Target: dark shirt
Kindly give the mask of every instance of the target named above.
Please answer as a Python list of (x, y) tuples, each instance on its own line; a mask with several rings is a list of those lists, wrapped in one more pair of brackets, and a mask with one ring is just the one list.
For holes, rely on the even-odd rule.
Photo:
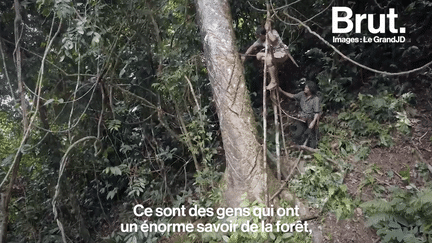
[(313, 119), (315, 114), (319, 114), (321, 113), (320, 104), (319, 98), (315, 95), (310, 96), (312, 97), (307, 98), (304, 92), (305, 91), (303, 91), (294, 95), (294, 99), (295, 99), (300, 102), (300, 109), (301, 107), (300, 117), (302, 117), (306, 119)]

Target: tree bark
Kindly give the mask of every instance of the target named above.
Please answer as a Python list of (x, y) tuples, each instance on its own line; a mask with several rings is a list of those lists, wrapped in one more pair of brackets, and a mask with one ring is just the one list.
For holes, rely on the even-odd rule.
[(263, 202), (266, 194), (266, 172), (264, 167), (262, 146), (258, 140), (255, 122), (250, 99), (249, 93), (246, 87), (242, 64), (238, 53), (235, 47), (235, 41), (229, 5), (227, 0), (196, 0), (197, 12), (198, 12), (206, 62), (221, 129), (223, 143), (226, 159), (225, 183), (226, 187), (224, 196), (227, 206), (235, 207), (240, 204), (242, 195), (246, 192), (249, 199), (256, 200)]

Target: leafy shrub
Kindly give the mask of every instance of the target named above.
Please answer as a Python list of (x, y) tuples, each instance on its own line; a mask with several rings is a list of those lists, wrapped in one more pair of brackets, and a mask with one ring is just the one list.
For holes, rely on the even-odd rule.
[(199, 204), (204, 207), (208, 207), (220, 204), (223, 197), (222, 193), (223, 187), (220, 183), (223, 173), (218, 171), (214, 168), (207, 167), (200, 171), (199, 171), (194, 175), (195, 179), (196, 190), (199, 194)]
[(377, 120), (381, 122), (391, 121), (395, 121), (395, 113), (404, 111), (409, 102), (414, 98), (414, 94), (409, 92), (404, 94), (398, 98), (393, 97), (393, 95), (384, 93), (377, 96), (358, 94), (358, 109), (363, 112), (366, 112), (371, 119)]
[(368, 226), (372, 226), (377, 229), (377, 234), (382, 237), (382, 242), (432, 242), (432, 191), (430, 188), (419, 191), (414, 187), (413, 191), (405, 191), (401, 189), (395, 189), (391, 199), (388, 201), (384, 199), (378, 199), (361, 204), (361, 206), (365, 211)]
[(353, 202), (349, 197), (347, 191), (347, 186), (343, 184), (343, 174), (338, 172), (334, 172), (328, 168), (319, 166), (309, 166), (305, 168), (305, 173), (292, 181), (289, 186), (295, 190), (297, 196), (307, 199), (310, 202), (314, 204), (314, 206), (319, 208), (326, 207), (335, 212), (338, 219), (349, 216), (354, 208)]
[[(198, 239), (201, 236), (200, 242), (217, 242), (240, 243), (256, 243), (273, 242), (278, 243), (285, 242), (283, 243), (312, 242), (311, 235), (306, 232), (277, 232), (276, 229), (275, 223), (272, 224), (273, 232), (267, 232), (263, 230), (261, 222), (264, 218), (260, 218), (251, 214), (251, 216), (240, 216), (227, 218), (214, 222), (215, 224), (224, 223), (231, 221), (233, 225), (234, 223), (239, 225), (234, 232), (220, 233), (222, 232), (215, 232), (203, 233), (199, 235), (196, 233), (190, 233), (188, 237), (196, 243)], [(246, 198), (239, 206), (243, 208), (249, 208), (251, 213), (254, 207), (266, 208), (264, 204), (256, 202), (250, 202)], [(240, 226), (248, 221), (258, 226), (257, 232), (243, 232), (240, 228)], [(292, 224), (299, 220), (296, 216), (286, 216), (276, 220), (281, 224)], [(287, 208), (291, 208), (290, 204), (282, 200), (280, 207)], [(272, 222), (268, 217), (266, 223)]]
[(414, 96), (412, 93), (407, 93), (398, 98), (395, 98), (391, 95), (385, 94), (377, 96), (359, 94), (356, 103), (352, 103), (350, 109), (339, 114), (338, 118), (344, 122), (356, 135), (363, 136), (376, 136), (379, 140), (378, 145), (391, 146), (392, 142), (390, 134), (391, 126), (386, 126), (381, 123), (388, 122), (393, 122), (397, 121), (396, 127), (404, 134), (408, 134), (410, 123), (405, 111), (406, 106)]
[(320, 92), (322, 94), (326, 94), (321, 97), (321, 101), (324, 107), (324, 111), (327, 107), (329, 109), (342, 108), (348, 101), (352, 100), (352, 95), (346, 91), (346, 88), (344, 87), (344, 83), (350, 83), (352, 79), (346, 77), (335, 80), (331, 79), (330, 77), (322, 74), (318, 74), (317, 78), (319, 82)]

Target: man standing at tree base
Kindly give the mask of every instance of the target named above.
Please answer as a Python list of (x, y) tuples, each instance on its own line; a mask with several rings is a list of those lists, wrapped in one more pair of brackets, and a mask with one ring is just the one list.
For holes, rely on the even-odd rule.
[(300, 114), (300, 118), (306, 122), (300, 122), (300, 121), (296, 123), (296, 130), (294, 133), (293, 140), (298, 144), (303, 144), (307, 138), (308, 140), (306, 146), (313, 148), (317, 148), (319, 140), (319, 133), (318, 124), (321, 112), (320, 106), (320, 102), (319, 98), (316, 94), (317, 90), (317, 87), (315, 83), (311, 81), (307, 81), (304, 90), (296, 94), (292, 94), (284, 91), (279, 87), (279, 91), (290, 98), (299, 101), (301, 110)]

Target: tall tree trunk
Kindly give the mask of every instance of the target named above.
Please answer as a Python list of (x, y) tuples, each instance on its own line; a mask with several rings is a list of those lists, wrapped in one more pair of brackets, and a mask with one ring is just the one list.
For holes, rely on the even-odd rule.
[(257, 200), (263, 202), (266, 194), (266, 172), (264, 168), (262, 147), (257, 138), (257, 133), (249, 93), (246, 87), (242, 64), (235, 46), (235, 41), (229, 5), (227, 0), (196, 0), (197, 11), (199, 15), (201, 32), (203, 40), (205, 56), (214, 98), (216, 103), (221, 130), (226, 159), (225, 181), (226, 185), (225, 196), (226, 204), (231, 207), (238, 206), (241, 201), (241, 197), (245, 192), (250, 199)]
[[(20, 11), (20, 4), (18, 0), (14, 0), (15, 18), (14, 23), (15, 45), (15, 58), (17, 75), (17, 79), (20, 96), (21, 106), (22, 112), (23, 134), (25, 134), (28, 128), (27, 110), (27, 106), (22, 80), (21, 60), (21, 56), (20, 39), (22, 35), (22, 29), (21, 27), (22, 19)], [(9, 183), (5, 191), (1, 195), (1, 199), (0, 210), (1, 214), (0, 231), (0, 243), (4, 243), (7, 242), (7, 230), (9, 213), (8, 209), (11, 197), (12, 189), (18, 174), (18, 170), (22, 154), (19, 150), (18, 153), (13, 164), (12, 172)]]

